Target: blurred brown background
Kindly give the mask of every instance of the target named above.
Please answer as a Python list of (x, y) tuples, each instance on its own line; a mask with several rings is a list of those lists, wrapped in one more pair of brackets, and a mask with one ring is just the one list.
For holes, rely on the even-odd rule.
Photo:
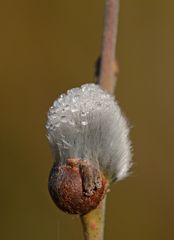
[[(0, 231), (0, 239), (7, 240), (40, 240), (56, 239), (54, 240), (82, 239), (82, 234), (80, 222), (77, 216), (69, 216), (56, 209), (49, 196), (47, 189), (47, 180), (52, 161), (51, 152), (47, 143), (45, 127), (47, 110), (57, 96), (68, 89), (93, 80), (94, 64), (100, 52), (100, 42), (103, 19), (103, 1), (95, 0), (91, 1), (37, 0), (8, 0), (0, 2), (0, 107), (1, 111), (0, 120), (0, 148), (1, 152), (0, 173), (0, 214), (1, 218)], [(169, 240), (174, 239), (174, 190), (174, 156), (173, 152), (174, 118), (174, 1), (150, 0), (121, 1), (118, 47), (118, 55), (120, 70), (119, 80), (116, 91), (117, 98), (133, 126), (131, 136), (134, 148), (134, 162), (133, 173), (128, 179), (113, 186), (111, 192), (108, 196), (106, 220), (105, 240), (118, 240)]]

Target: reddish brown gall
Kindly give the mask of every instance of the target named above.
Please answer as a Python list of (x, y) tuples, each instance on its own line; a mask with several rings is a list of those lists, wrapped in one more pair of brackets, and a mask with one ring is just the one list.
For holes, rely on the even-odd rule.
[(88, 160), (69, 159), (66, 165), (59, 165), (56, 163), (54, 164), (50, 173), (48, 186), (50, 194), (53, 200), (58, 207), (65, 212), (72, 214), (78, 214), (82, 215), (87, 213), (93, 209), (97, 207), (103, 198), (106, 192), (108, 184), (106, 179), (100, 171), (100, 170), (91, 165)]

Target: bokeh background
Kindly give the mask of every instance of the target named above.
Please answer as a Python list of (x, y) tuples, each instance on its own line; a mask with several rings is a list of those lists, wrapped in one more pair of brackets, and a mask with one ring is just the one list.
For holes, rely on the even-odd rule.
[[(100, 52), (100, 43), (102, 30), (104, 1), (94, 0), (89, 1), (39, 0), (8, 0), (0, 2), (0, 145), (0, 239), (5, 240), (40, 240), (56, 239), (54, 240), (82, 239), (82, 231), (78, 216), (70, 216), (63, 213), (56, 208), (50, 198), (47, 189), (47, 180), (52, 161), (51, 152), (47, 142), (45, 126), (47, 110), (57, 96), (70, 88), (78, 86), (84, 83), (93, 81), (94, 71), (94, 63)], [(120, 72), (116, 92), (116, 96), (129, 119), (132, 126), (131, 137), (134, 149), (134, 162), (133, 173), (128, 179), (113, 186), (108, 196), (106, 219), (105, 240), (119, 240), (169, 240), (174, 239), (174, 153), (174, 19), (174, 1), (150, 0), (125, 0), (121, 3), (117, 58), (119, 62)]]

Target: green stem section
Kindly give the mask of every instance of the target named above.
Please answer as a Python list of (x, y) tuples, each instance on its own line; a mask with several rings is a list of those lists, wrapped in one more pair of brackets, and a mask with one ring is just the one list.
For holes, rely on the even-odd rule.
[(106, 195), (105, 197), (101, 202), (97, 208), (84, 215), (81, 216), (81, 221), (83, 226), (84, 238), (86, 240), (103, 240), (104, 234), (104, 225), (105, 213)]

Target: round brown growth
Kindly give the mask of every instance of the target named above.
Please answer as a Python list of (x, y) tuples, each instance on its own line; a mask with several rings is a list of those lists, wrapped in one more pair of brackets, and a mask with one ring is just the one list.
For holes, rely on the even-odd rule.
[(90, 164), (90, 162), (86, 160), (69, 159), (66, 165), (59, 165), (55, 163), (50, 173), (48, 186), (50, 194), (53, 200), (58, 207), (65, 212), (72, 214), (85, 214), (91, 210), (96, 208), (104, 196), (107, 188), (107, 182), (105, 178), (101, 172)]

